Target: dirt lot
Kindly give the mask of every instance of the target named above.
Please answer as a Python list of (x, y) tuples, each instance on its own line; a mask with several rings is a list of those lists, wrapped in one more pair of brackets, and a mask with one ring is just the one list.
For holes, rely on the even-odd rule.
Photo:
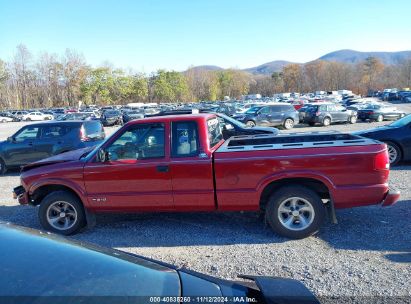
[[(161, 214), (111, 215), (98, 216), (97, 225), (94, 229), (72, 237), (74, 238), (151, 257), (213, 275), (232, 279), (241, 274), (250, 274), (279, 276), (299, 279), (319, 296), (357, 296), (364, 301), (368, 300), (372, 302), (387, 296), (399, 296), (398, 301), (411, 301), (411, 169), (411, 163), (406, 163), (392, 169), (390, 183), (402, 191), (401, 201), (393, 207), (383, 208), (377, 206), (337, 211), (339, 225), (326, 224), (318, 235), (303, 240), (291, 241), (277, 236), (254, 214), (247, 213)], [(12, 172), (0, 178), (0, 220), (35, 228), (40, 228), (36, 215), (35, 208), (19, 206), (11, 199), (11, 188), (19, 184), (18, 172)], [(388, 123), (358, 123), (354, 125), (334, 125), (326, 128), (330, 130), (348, 131), (369, 128)], [(8, 137), (21, 127), (22, 123), (0, 124), (0, 140)], [(326, 130), (322, 127), (306, 128), (301, 126), (296, 129), (303, 131)], [(107, 134), (112, 133), (116, 128), (107, 128)], [(410, 104), (403, 106), (411, 113)]]

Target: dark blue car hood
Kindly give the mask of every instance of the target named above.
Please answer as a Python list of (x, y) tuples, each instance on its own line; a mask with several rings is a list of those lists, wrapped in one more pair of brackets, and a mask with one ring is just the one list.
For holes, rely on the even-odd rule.
[(360, 135), (364, 135), (376, 132), (380, 132), (389, 130), (393, 130), (397, 128), (396, 127), (386, 126), (381, 126), (376, 128), (364, 130), (352, 132), (352, 134), (362, 136)]

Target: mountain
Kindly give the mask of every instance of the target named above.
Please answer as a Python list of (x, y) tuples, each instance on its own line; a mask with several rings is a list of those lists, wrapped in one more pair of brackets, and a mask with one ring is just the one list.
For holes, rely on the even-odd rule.
[(282, 70), (284, 66), (285, 66), (292, 63), (292, 62), (280, 60), (269, 62), (255, 67), (249, 68), (242, 70), (253, 74), (262, 74), (269, 75), (273, 73), (274, 72), (278, 72)]
[[(320, 60), (350, 64), (356, 64), (363, 61), (368, 57), (375, 57), (381, 60), (386, 65), (392, 65), (400, 63), (404, 60), (411, 58), (411, 51), (387, 52), (363, 52), (347, 49), (336, 51), (326, 54), (316, 60)], [(284, 66), (292, 63), (292, 62), (281, 60), (277, 60), (254, 67), (243, 69), (243, 71), (256, 75), (270, 75), (274, 72), (280, 72)], [(224, 70), (223, 68), (212, 65), (203, 65), (190, 68), (189, 70), (200, 70), (215, 71)]]
[(187, 71), (215, 71), (224, 70), (224, 69), (218, 66), (212, 65), (202, 65), (200, 66), (195, 66), (188, 69)]
[(386, 65), (392, 65), (397, 64), (406, 59), (411, 58), (411, 51), (389, 52), (363, 52), (352, 50), (340, 50), (326, 54), (318, 59), (321, 60), (336, 62), (352, 64), (356, 64), (364, 60), (368, 57), (375, 57), (379, 59)]

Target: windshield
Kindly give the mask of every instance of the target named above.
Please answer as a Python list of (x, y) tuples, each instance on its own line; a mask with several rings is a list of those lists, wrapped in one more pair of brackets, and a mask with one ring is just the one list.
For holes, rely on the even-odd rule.
[(411, 114), (408, 115), (398, 120), (393, 122), (394, 123), (389, 124), (389, 126), (396, 127), (402, 127), (407, 125), (411, 123)]
[(241, 128), (243, 128), (247, 127), (247, 126), (239, 121), (224, 114), (220, 113), (217, 115), (223, 119), (225, 123), (227, 123), (238, 126)]

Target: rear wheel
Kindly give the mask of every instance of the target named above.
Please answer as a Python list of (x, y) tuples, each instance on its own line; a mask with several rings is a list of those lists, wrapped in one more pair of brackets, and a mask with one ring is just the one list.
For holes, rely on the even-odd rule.
[(398, 145), (392, 142), (386, 142), (389, 156), (390, 165), (395, 165), (399, 163), (397, 162), (400, 162), (402, 158), (402, 152)]
[(321, 226), (325, 218), (325, 207), (320, 197), (315, 192), (308, 188), (296, 185), (294, 186), (288, 186), (281, 188), (272, 194), (269, 200), (265, 214), (267, 222), (268, 222), (273, 230), (280, 235), (290, 238), (299, 239), (307, 237), (317, 232)]
[(246, 126), (251, 127), (255, 127), (256, 125), (257, 124), (253, 121), (250, 120), (246, 122)]
[(56, 191), (49, 194), (41, 201), (38, 214), (40, 223), (46, 230), (65, 235), (70, 235), (75, 233), (85, 226), (86, 222), (84, 209), (82, 204), (76, 196), (66, 191)]
[(2, 123), (6, 123), (8, 121), (6, 119), (2, 119), (1, 121)]
[(381, 115), (378, 115), (376, 121), (378, 122), (382, 122), (384, 119), (383, 115), (379, 114)]
[(355, 116), (351, 116), (349, 120), (349, 121), (351, 124), (355, 124), (357, 121), (357, 117)]
[(329, 117), (325, 117), (323, 120), (323, 126), (329, 126), (331, 123), (331, 119)]
[(31, 118), (28, 117), (27, 119), (26, 117), (26, 121), (31, 121)]
[(284, 121), (283, 125), (285, 129), (289, 130), (293, 128), (294, 126), (294, 120), (290, 118), (288, 118)]

